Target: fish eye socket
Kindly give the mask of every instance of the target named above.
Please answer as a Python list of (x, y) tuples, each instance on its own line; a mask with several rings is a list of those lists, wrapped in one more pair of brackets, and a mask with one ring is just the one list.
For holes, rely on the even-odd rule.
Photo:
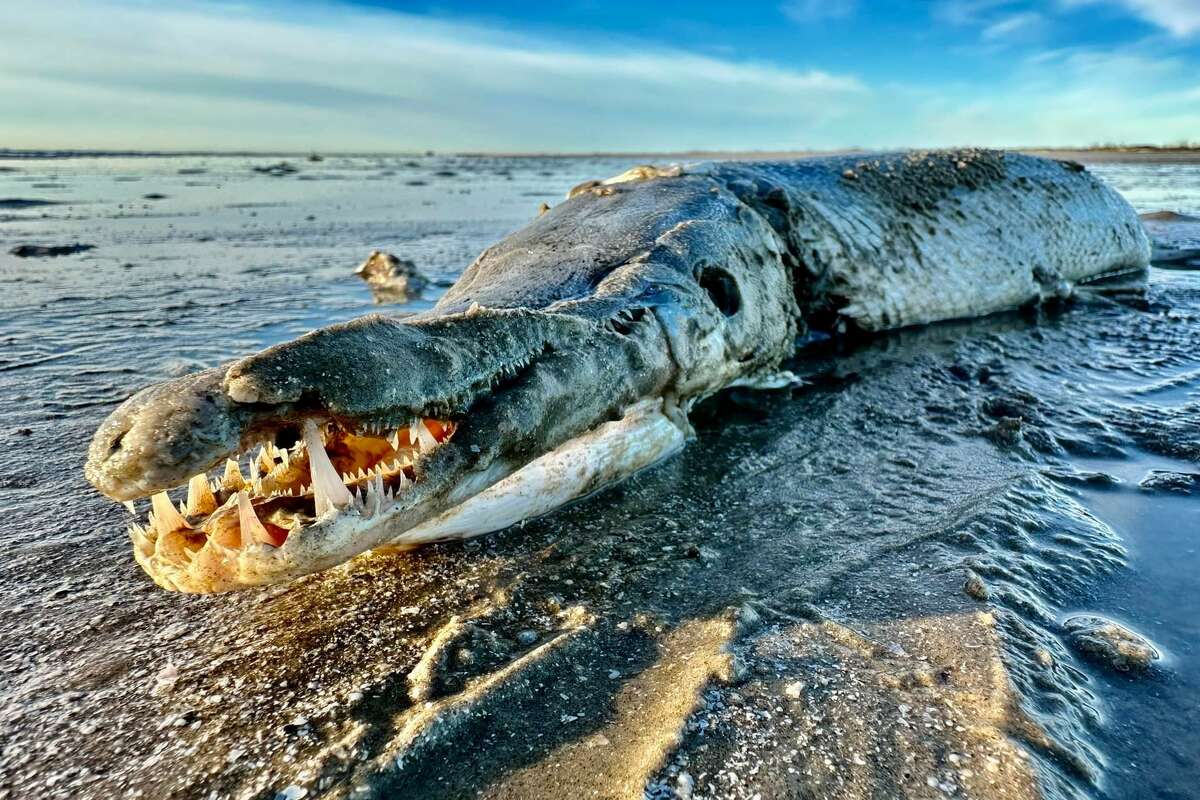
[(697, 278), (700, 285), (708, 295), (710, 299), (722, 314), (727, 317), (731, 317), (737, 314), (740, 309), (740, 294), (736, 281), (733, 276), (723, 269), (712, 266), (706, 266), (700, 272)]

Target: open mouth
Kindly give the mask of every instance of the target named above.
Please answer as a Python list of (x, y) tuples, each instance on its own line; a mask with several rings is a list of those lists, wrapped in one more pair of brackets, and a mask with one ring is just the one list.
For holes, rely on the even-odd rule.
[[(324, 329), (237, 362), (147, 387), (116, 409), (94, 435), (85, 472), (97, 490), (119, 501), (151, 496), (149, 516), (129, 526), (136, 562), (164, 589), (207, 594), (283, 582), (335, 567), (379, 547), (408, 547), (484, 534), (548, 512), (676, 451), (687, 427), (664, 416), (660, 385), (669, 377), (664, 348), (649, 348), (576, 318), (539, 312), (473, 310), (420, 325), (373, 317)], [(603, 383), (587, 392), (580, 387), (599, 374)]]
[(197, 474), (187, 482), (186, 497), (175, 502), (165, 490), (153, 495), (146, 524), (133, 524), (129, 531), (140, 556), (166, 558), (185, 566), (209, 555), (223, 561), (256, 548), (271, 553), (333, 510), (354, 509), (362, 518), (371, 519), (399, 501), (418, 479), (418, 463), (452, 437), (457, 427), (454, 422), (422, 417), (406, 427), (349, 429), (338, 423), (307, 419), (278, 429), (255, 450), (226, 461), (223, 471)]

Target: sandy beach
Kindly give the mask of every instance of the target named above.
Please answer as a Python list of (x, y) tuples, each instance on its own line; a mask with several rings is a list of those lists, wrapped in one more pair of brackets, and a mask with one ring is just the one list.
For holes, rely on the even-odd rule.
[[(480, 250), (561, 200), (572, 185), (675, 156), (326, 156), (319, 163), (284, 155), (0, 158), (0, 314), (3, 324), (0, 497), (2, 656), (0, 797), (551, 797), (651, 798), (1188, 796), (1196, 779), (1197, 595), (1187, 579), (1200, 565), (1192, 535), (1200, 521), (1187, 481), (1200, 457), (1196, 353), (1200, 351), (1200, 272), (1156, 267), (1127, 292), (1083, 293), (1074, 303), (803, 349), (791, 365), (805, 385), (763, 395), (728, 390), (695, 410), (696, 440), (679, 456), (556, 513), (495, 535), (403, 553), (377, 553), (288, 585), (216, 597), (172, 595), (155, 588), (132, 561), (125, 510), (89, 489), (81, 473), (86, 443), (102, 417), (135, 389), (373, 311), (402, 315), (427, 308)], [(1142, 210), (1200, 215), (1200, 159), (1195, 152), (1052, 151), (1047, 155), (1086, 162)], [(1084, 613), (1105, 616), (1148, 638), (1164, 657), (1143, 672), (1119, 668), (1070, 632), (1069, 619)], [(379, 305), (353, 269), (375, 249), (411, 260), (431, 282), (407, 304)], [(1191, 243), (1197, 230), (1184, 224), (1162, 234)]]

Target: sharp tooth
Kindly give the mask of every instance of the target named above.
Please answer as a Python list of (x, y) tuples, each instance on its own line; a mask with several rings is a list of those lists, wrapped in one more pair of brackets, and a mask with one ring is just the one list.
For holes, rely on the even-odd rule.
[(168, 495), (164, 491), (154, 495), (151, 499), (152, 508), (155, 518), (155, 526), (161, 534), (177, 530), (190, 529), (188, 524), (172, 503)]
[(146, 556), (154, 552), (154, 544), (143, 528), (135, 523), (130, 526), (128, 530), (131, 538), (138, 549)]
[(420, 450), (426, 452), (436, 447), (438, 443), (437, 440), (428, 429), (423, 420), (413, 426), (416, 432), (416, 437), (419, 442)]
[(273, 458), (267, 453), (266, 446), (260, 447), (257, 459), (257, 464), (260, 472), (265, 475), (271, 472), (274, 468), (275, 464)]
[(379, 496), (373, 483), (368, 483), (365, 488), (364, 497), (363, 516), (368, 519), (372, 517), (377, 513), (379, 505)]
[(222, 480), (222, 488), (230, 492), (236, 492), (241, 490), (245, 486), (245, 481), (241, 472), (238, 462), (232, 459), (227, 459), (224, 474)]
[(189, 480), (186, 510), (190, 516), (207, 516), (216, 510), (218, 506), (217, 500), (205, 475), (201, 473), (194, 476)]
[(388, 440), (393, 449), (398, 450), (400, 449), (399, 430), (394, 430), (391, 434)]
[(210, 537), (207, 542), (205, 549), (212, 552), (220, 559), (227, 560), (235, 555), (227, 546), (221, 544), (215, 539)]
[(122, 503), (129, 513), (136, 516), (137, 514), (136, 509), (132, 500), (128, 501), (125, 501)]
[(258, 518), (253, 508), (249, 498), (245, 492), (239, 492), (237, 496), (241, 537), (241, 547), (245, 548), (256, 542), (273, 543), (267, 531)]
[(369, 503), (367, 509), (371, 518), (382, 510), (383, 504), (385, 498), (383, 485), (381, 476), (376, 475), (368, 484), (367, 494)]
[(285, 468), (289, 466), (290, 462), (289, 451), (285, 449), (278, 452), (282, 460), (282, 463)]
[(308, 449), (310, 474), (313, 482), (314, 503), (317, 516), (321, 515), (332, 507), (343, 508), (350, 503), (352, 498), (331, 462), (324, 448), (317, 425), (313, 420), (307, 420), (304, 426), (304, 439)]

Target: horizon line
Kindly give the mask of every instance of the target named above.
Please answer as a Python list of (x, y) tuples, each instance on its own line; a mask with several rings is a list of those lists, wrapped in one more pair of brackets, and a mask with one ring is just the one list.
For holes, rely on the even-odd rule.
[(434, 157), (469, 158), (626, 158), (630, 157), (745, 158), (795, 158), (834, 155), (868, 154), (881, 152), (971, 149), (997, 150), (1010, 152), (1151, 153), (1194, 153), (1200, 150), (1200, 142), (1170, 144), (1135, 143), (1123, 144), (990, 146), (964, 145), (944, 147), (908, 146), (889, 148), (867, 148), (859, 146), (823, 149), (718, 149), (571, 151), (487, 151), (483, 150), (439, 151), (430, 149), (383, 151), (296, 150), (142, 149), (120, 150), (105, 148), (0, 148), (0, 160), (42, 160), (59, 158), (150, 157), (282, 157), (304, 159), (387, 157), (427, 158)]

